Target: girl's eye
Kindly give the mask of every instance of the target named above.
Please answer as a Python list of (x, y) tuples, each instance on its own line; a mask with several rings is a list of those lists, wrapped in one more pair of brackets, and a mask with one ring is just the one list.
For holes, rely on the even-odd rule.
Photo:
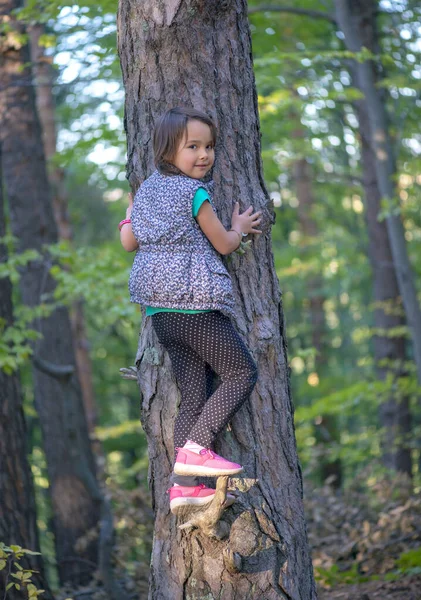
[(196, 145), (190, 145), (189, 148), (195, 149), (196, 147)]

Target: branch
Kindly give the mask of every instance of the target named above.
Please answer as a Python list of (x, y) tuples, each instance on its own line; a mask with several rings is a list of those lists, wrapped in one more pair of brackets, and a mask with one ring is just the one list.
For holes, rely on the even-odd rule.
[(220, 521), (221, 516), (224, 511), (232, 502), (227, 501), (227, 496), (228, 476), (220, 476), (217, 480), (215, 496), (210, 504), (206, 506), (205, 510), (201, 509), (193, 511), (191, 508), (178, 511), (178, 516), (184, 517), (188, 515), (189, 520), (178, 527), (182, 530), (197, 527), (207, 536), (221, 540), (225, 538), (229, 535), (229, 525), (224, 521)]
[(259, 12), (282, 12), (306, 16), (311, 18), (322, 19), (326, 20), (336, 25), (336, 20), (334, 16), (326, 12), (308, 9), (283, 6), (269, 5), (263, 4), (253, 7), (249, 7), (248, 12), (249, 15)]
[(133, 380), (137, 381), (137, 369), (135, 366), (131, 366), (127, 368), (121, 368), (119, 369), (121, 377), (124, 379)]
[(36, 368), (42, 372), (54, 378), (64, 380), (68, 380), (73, 374), (75, 369), (73, 365), (57, 365), (45, 360), (35, 354), (33, 357), (33, 363)]

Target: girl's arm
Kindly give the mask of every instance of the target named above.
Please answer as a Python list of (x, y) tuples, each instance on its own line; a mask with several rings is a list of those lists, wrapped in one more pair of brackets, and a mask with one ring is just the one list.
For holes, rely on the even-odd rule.
[[(123, 247), (126, 251), (131, 252), (138, 248), (138, 243), (133, 234), (132, 229), (131, 222), (123, 224), (120, 230), (120, 240)], [(129, 205), (126, 211), (126, 219), (130, 219), (133, 207), (133, 196), (130, 192), (128, 195), (129, 199)]]
[(251, 206), (242, 214), (239, 213), (239, 203), (236, 202), (231, 221), (231, 230), (227, 231), (213, 210), (209, 201), (204, 201), (199, 210), (196, 219), (200, 227), (213, 246), (220, 254), (225, 255), (229, 254), (234, 251), (239, 247), (243, 233), (253, 233), (258, 234), (263, 232), (255, 228), (261, 221), (261, 212), (253, 213), (253, 207)]

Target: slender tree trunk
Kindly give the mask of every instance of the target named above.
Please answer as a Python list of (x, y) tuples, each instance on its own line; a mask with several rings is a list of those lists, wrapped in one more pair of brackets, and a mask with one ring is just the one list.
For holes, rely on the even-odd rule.
[[(99, 508), (101, 499), (95, 477), (95, 471), (77, 377), (72, 376), (75, 363), (72, 347), (72, 336), (67, 310), (61, 307), (55, 310), (49, 317), (36, 319), (33, 325), (43, 336), (34, 347), (34, 372), (35, 404), (39, 415), (51, 489), (57, 564), (61, 581), (71, 581), (74, 585), (89, 580), (98, 566), (98, 538), (91, 534), (98, 528)], [(31, 307), (39, 305), (46, 295), (54, 292), (54, 281), (49, 273), (51, 264), (42, 246), (57, 242), (57, 232), (51, 205), (40, 129), (36, 113), (29, 61), (28, 49), (13, 32), (2, 36), (0, 63), (0, 138), (4, 179), (10, 208), (12, 231), (19, 242), (18, 251), (33, 249), (41, 253), (42, 258), (32, 262), (22, 269), (20, 284), (23, 303)], [(7, 17), (9, 26), (18, 27), (13, 20), (13, 11), (21, 6), (16, 0), (0, 0), (0, 15)], [(91, 533), (84, 541), (80, 539), (87, 533)]]
[[(339, 429), (334, 415), (321, 415), (315, 425), (315, 435), (319, 450), (319, 467), (322, 483), (330, 478), (332, 487), (340, 489), (342, 482), (342, 468), (340, 459), (331, 459), (330, 450), (334, 443), (337, 447), (340, 442)], [(317, 350), (315, 365), (319, 378), (323, 378), (327, 355), (326, 340), (326, 325), (324, 307), (325, 296), (320, 292), (322, 288), (322, 277), (317, 274), (309, 278), (308, 285), (308, 292), (309, 312), (311, 327), (312, 346)], [(312, 187), (312, 179), (309, 164), (305, 158), (299, 158), (294, 165), (294, 177), (296, 184), (300, 228), (306, 238), (314, 239), (319, 235), (318, 226), (312, 215), (312, 209), (314, 205), (314, 197)], [(294, 136), (298, 137), (302, 134), (298, 130)]]
[[(387, 226), (395, 270), (405, 311), (406, 318), (413, 343), (414, 355), (419, 383), (421, 383), (421, 312), (417, 297), (413, 274), (408, 255), (401, 217), (391, 213), (397, 204), (394, 179), (396, 170), (392, 143), (390, 137), (387, 112), (381, 91), (376, 85), (375, 65), (372, 61), (366, 60), (362, 62), (355, 62), (356, 84), (363, 93), (368, 119), (368, 134), (370, 138), (370, 146), (373, 152), (375, 168), (379, 190), (382, 198), (388, 201), (391, 212), (386, 218)], [(375, 30), (375, 16), (378, 6), (376, 0), (335, 0), (335, 5), (337, 21), (344, 35), (344, 42), (349, 51), (358, 52), (363, 48), (367, 27)]]
[[(0, 369), (0, 535), (0, 541), (8, 546), (17, 545), (39, 553), (39, 545), (36, 518), (35, 498), (32, 477), (27, 457), (27, 439), (18, 372), (7, 374)], [(13, 324), (12, 297), (12, 286), (9, 278), (1, 278), (0, 283), (0, 318), (4, 328)], [(33, 569), (32, 581), (37, 588), (46, 590), (43, 596), (46, 600), (53, 600), (44, 571), (42, 556), (34, 556), (25, 559), (24, 568)], [(1, 144), (0, 146), (0, 238), (5, 235), (5, 226), (1, 173)], [(8, 592), (8, 600), (22, 600), (22, 592), (15, 589)], [(7, 262), (7, 252), (5, 247), (0, 241), (0, 264)], [(5, 586), (5, 571), (0, 571), (0, 594)]]
[[(45, 25), (36, 24), (29, 27), (31, 56), (35, 87), (37, 108), (41, 126), (45, 157), (48, 168), (47, 172), (52, 193), (52, 199), (55, 219), (58, 229), (59, 240), (73, 242), (73, 235), (68, 206), (68, 200), (64, 180), (65, 174), (63, 169), (53, 164), (52, 160), (56, 152), (57, 139), (55, 117), (55, 106), (52, 89), (53, 83), (53, 71), (50, 57), (45, 56), (43, 48), (39, 44), (40, 36), (45, 33)], [(89, 343), (87, 338), (82, 300), (73, 304), (70, 313), (74, 349), (77, 367), (78, 378), (80, 382), (89, 433), (93, 434), (97, 421), (97, 411), (92, 380), (92, 364), (89, 352)]]
[[(379, 221), (378, 217), (381, 207), (381, 199), (374, 167), (374, 157), (365, 135), (368, 128), (367, 115), (363, 103), (358, 103), (357, 112), (360, 125), (362, 148), (363, 182), (366, 202), (366, 218), (369, 235), (369, 256), (373, 274), (373, 299), (377, 306), (374, 311), (374, 325), (376, 329), (387, 332), (405, 324), (405, 318), (400, 313), (403, 309), (400, 298), (387, 229), (384, 221)], [(385, 438), (383, 442), (383, 463), (389, 468), (412, 475), (411, 453), (407, 441), (411, 428), (411, 423), (408, 397), (397, 402), (393, 390), (389, 399), (380, 406), (380, 420), (385, 432)], [(384, 381), (390, 373), (395, 378), (404, 374), (405, 348), (405, 337), (389, 336), (375, 335), (373, 341), (377, 377)]]
[(173, 425), (176, 408), (177, 392), (167, 355), (157, 341), (148, 319), (143, 320), (137, 359), (139, 381), (142, 394), (142, 419), (148, 439), (150, 463), (150, 483), (156, 517), (151, 566), (150, 599), (191, 600), (222, 598), (248, 600), (287, 598), (291, 600), (314, 600), (316, 595), (303, 511), (301, 474), (296, 452), (282, 304), (273, 262), (270, 235), (273, 213), (262, 178), (258, 114), (245, 1), (209, 3), (196, 0), (150, 0), (137, 4), (121, 0), (118, 18), (119, 49), (126, 93), (125, 121), (128, 139), (128, 178), (134, 188), (153, 171), (151, 133), (158, 116), (168, 107), (183, 104), (207, 111), (215, 120), (220, 131), (215, 170), (216, 202), (222, 221), (229, 226), (234, 201), (239, 199), (243, 210), (250, 204), (264, 213), (263, 233), (244, 257), (232, 256), (229, 266), (235, 288), (238, 310), (236, 326), (253, 353), (259, 368), (259, 380), (251, 399), (234, 418), (229, 428), (218, 440), (217, 451), (245, 465), (245, 478), (235, 480), (242, 492), (241, 500), (224, 514), (224, 520), (229, 526), (229, 538), (221, 540), (209, 538), (197, 530), (187, 533), (178, 529), (175, 517), (170, 514), (168, 498), (165, 493), (172, 464)]
[[(378, 219), (381, 208), (381, 196), (375, 166), (376, 160), (370, 137), (370, 120), (365, 98), (355, 103), (361, 139), (363, 182), (365, 192), (366, 214), (369, 242), (369, 256), (373, 274), (373, 299), (377, 306), (374, 311), (374, 325), (376, 329), (390, 333), (394, 328), (405, 325), (405, 320), (386, 222)], [(411, 431), (411, 417), (408, 397), (396, 399), (396, 393), (392, 391), (389, 399), (381, 405), (379, 412), (380, 421), (384, 429), (383, 454), (383, 463), (389, 468), (412, 476), (412, 459), (408, 441)], [(406, 338), (392, 335), (375, 335), (373, 341), (376, 373), (380, 380), (385, 380), (390, 374), (394, 379), (405, 374), (404, 365), (406, 358)], [(380, 54), (376, 22), (369, 5), (369, 18), (365, 19), (361, 32), (363, 45), (375, 54)], [(352, 62), (351, 71), (353, 79), (357, 81), (356, 64)], [(374, 76), (377, 80), (378, 76), (374, 70)]]

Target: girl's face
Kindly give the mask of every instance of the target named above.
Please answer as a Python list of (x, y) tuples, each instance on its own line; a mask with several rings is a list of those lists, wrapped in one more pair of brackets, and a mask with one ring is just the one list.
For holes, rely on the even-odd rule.
[(187, 122), (187, 129), (186, 134), (179, 146), (176, 154), (172, 162), (175, 166), (188, 176), (195, 179), (202, 179), (209, 171), (214, 163), (214, 150), (212, 136), (209, 126), (202, 122), (197, 120), (192, 120)]

